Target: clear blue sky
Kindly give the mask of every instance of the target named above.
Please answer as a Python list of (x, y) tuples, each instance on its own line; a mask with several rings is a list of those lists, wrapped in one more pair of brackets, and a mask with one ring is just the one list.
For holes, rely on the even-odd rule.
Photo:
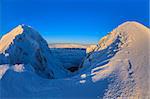
[(40, 32), (40, 33), (48, 42), (53, 43), (57, 43), (59, 42), (64, 43), (68, 42), (73, 43), (97, 43), (100, 38), (105, 35), (117, 26), (122, 23), (126, 21), (137, 21), (147, 26), (149, 21), (148, 18), (149, 18), (148, 7), (148, 0), (0, 0), (1, 7), (0, 12), (1, 10), (0, 17), (1, 27), (0, 36), (1, 36), (16, 26), (23, 23), (24, 24), (29, 25), (36, 29), (36, 30)]

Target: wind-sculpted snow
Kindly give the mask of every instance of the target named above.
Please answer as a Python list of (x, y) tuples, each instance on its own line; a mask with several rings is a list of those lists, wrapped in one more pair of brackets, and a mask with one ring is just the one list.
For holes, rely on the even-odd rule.
[(92, 78), (93, 82), (100, 81), (107, 78), (109, 79), (108, 83), (108, 87), (109, 88), (105, 89), (105, 93), (103, 98), (109, 99), (112, 98), (132, 98), (147, 99), (149, 96), (150, 91), (149, 90), (149, 86), (150, 82), (146, 79), (149, 79), (149, 74), (148, 70), (149, 68), (149, 64), (148, 60), (150, 55), (149, 52), (148, 43), (149, 45), (150, 30), (142, 25), (138, 23), (134, 22), (126, 22), (114, 30), (109, 34), (100, 40), (98, 46), (93, 53), (90, 53), (85, 61), (84, 65), (85, 67), (89, 67), (89, 71), (91, 71)]
[(49, 53), (49, 48), (47, 43), (39, 34), (39, 33), (30, 27), (25, 25), (20, 25), (14, 29), (5, 35), (4, 35), (0, 41), (0, 57), (4, 57), (0, 62), (0, 64), (31, 64), (34, 68), (37, 74), (43, 77), (51, 79), (54, 78), (59, 78), (64, 77), (66, 76), (66, 72), (60, 64), (55, 64), (56, 62), (55, 58)]
[[(1, 78), (0, 83), (1, 84), (0, 89), (1, 89), (0, 96), (1, 99), (6, 99), (10, 98), (19, 99), (74, 99), (118, 99), (149, 99), (150, 95), (149, 84), (150, 86), (149, 77), (149, 55), (150, 57), (148, 42), (149, 44), (150, 30), (142, 25), (136, 22), (126, 22), (115, 29), (106, 36), (99, 41), (98, 45), (90, 50), (85, 59), (82, 65), (84, 67), (77, 72), (75, 76), (70, 77), (61, 79), (52, 79), (54, 80), (45, 79), (37, 75), (36, 75), (35, 71), (30, 68), (26, 69), (28, 67), (32, 67), (32, 65), (28, 66), (28, 64), (20, 64), (9, 66), (11, 65), (0, 65), (0, 74)], [(8, 54), (4, 54), (4, 56), (9, 56)]]
[[(105, 92), (99, 90), (102, 90), (102, 88), (106, 88), (105, 86), (101, 87), (97, 87), (95, 86), (100, 86), (105, 84), (107, 83), (106, 81), (98, 83), (94, 83), (89, 79), (91, 78), (86, 78), (85, 76), (81, 78), (78, 77), (62, 79), (58, 79), (52, 80), (44, 79), (36, 75), (34, 71), (32, 70), (32, 66), (27, 66), (29, 65), (23, 64), (24, 68), (22, 72), (15, 71), (12, 67), (12, 69), (7, 69), (6, 73), (5, 73), (0, 81), (0, 90), (1, 88), (0, 97), (2, 99), (10, 99), (8, 98), (15, 99), (56, 99), (63, 99), (61, 98), (68, 99), (90, 99), (97, 98), (97, 95)], [(26, 69), (27, 68), (29, 69)]]

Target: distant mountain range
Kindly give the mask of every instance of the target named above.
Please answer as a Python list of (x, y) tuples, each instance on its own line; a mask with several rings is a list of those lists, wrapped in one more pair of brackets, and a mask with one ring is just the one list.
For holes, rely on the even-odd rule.
[(72, 43), (49, 43), (49, 48), (81, 48), (85, 49), (90, 46), (95, 44), (86, 44)]

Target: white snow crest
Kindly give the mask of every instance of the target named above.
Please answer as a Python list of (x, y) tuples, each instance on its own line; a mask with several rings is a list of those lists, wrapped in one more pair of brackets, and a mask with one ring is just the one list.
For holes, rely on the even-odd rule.
[(23, 72), (25, 69), (24, 64), (16, 64), (12, 66), (13, 70), (16, 72)]
[(9, 65), (7, 64), (3, 65), (0, 65), (0, 80), (2, 78), (5, 73), (9, 68)]

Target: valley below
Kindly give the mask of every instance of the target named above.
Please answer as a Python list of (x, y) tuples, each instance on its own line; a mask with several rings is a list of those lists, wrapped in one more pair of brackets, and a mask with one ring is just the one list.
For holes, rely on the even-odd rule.
[(63, 67), (71, 72), (75, 72), (79, 70), (80, 69), (82, 64), (81, 64), (86, 56), (86, 49), (84, 48), (50, 48), (50, 52), (55, 56), (53, 57), (58, 57), (58, 59), (62, 64)]

